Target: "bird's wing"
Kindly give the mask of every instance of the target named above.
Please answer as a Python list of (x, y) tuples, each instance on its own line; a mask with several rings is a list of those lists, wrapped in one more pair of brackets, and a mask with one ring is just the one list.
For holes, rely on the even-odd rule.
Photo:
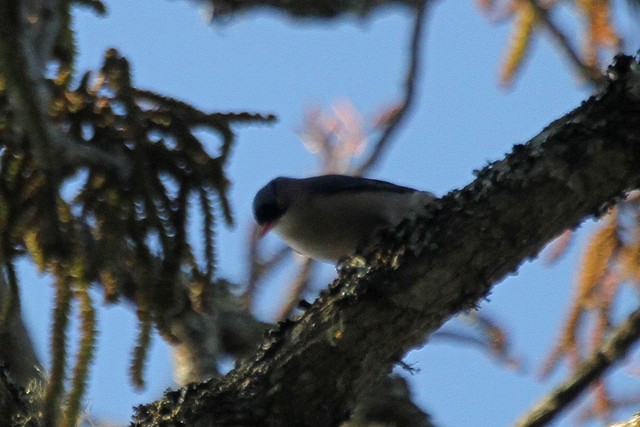
[(372, 192), (381, 191), (399, 193), (410, 193), (418, 191), (416, 189), (397, 185), (384, 181), (367, 178), (342, 175), (324, 175), (305, 179), (309, 193), (318, 194), (334, 194), (344, 192), (359, 192), (368, 191)]

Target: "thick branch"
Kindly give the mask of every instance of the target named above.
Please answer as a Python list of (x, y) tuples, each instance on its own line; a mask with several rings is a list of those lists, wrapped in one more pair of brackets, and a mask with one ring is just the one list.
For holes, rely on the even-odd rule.
[(626, 191), (640, 187), (640, 86), (636, 63), (627, 57), (620, 57), (610, 74), (616, 78), (602, 95), (587, 100), (578, 108), (552, 124), (525, 145), (517, 145), (505, 159), (488, 166), (477, 174), (477, 179), (462, 190), (455, 191), (430, 205), (424, 213), (380, 234), (348, 267), (343, 268), (331, 288), (298, 320), (284, 323), (269, 334), (256, 356), (221, 380), (192, 385), (179, 391), (167, 393), (163, 399), (138, 409), (135, 425), (314, 425), (318, 426), (337, 425), (348, 417), (358, 399), (392, 368), (408, 350), (422, 344), (427, 337), (454, 314), (478, 304), (495, 283), (516, 270), (522, 262), (536, 256), (548, 241), (566, 229), (574, 227), (587, 217), (600, 214)]
[(414, 6), (423, 0), (345, 0), (341, 1), (331, 0), (299, 0), (295, 1), (283, 0), (203, 0), (211, 9), (213, 18), (248, 12), (255, 9), (268, 9), (278, 11), (295, 18), (335, 18), (350, 14), (361, 16), (366, 16), (380, 7), (394, 4)]

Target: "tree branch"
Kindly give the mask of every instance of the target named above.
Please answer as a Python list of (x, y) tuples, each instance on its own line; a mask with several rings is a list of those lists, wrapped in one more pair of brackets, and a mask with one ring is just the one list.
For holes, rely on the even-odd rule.
[(630, 348), (640, 337), (640, 309), (636, 309), (616, 331), (611, 338), (598, 349), (576, 369), (576, 373), (559, 386), (539, 402), (520, 420), (514, 425), (518, 427), (532, 427), (545, 425), (570, 404), (610, 367), (625, 356)]
[(583, 78), (587, 79), (590, 83), (596, 87), (603, 82), (604, 76), (602, 72), (598, 69), (589, 65), (582, 60), (576, 50), (573, 48), (569, 39), (552, 20), (548, 11), (545, 7), (541, 6), (538, 0), (529, 0), (529, 2), (534, 9), (537, 16), (549, 33), (560, 49), (574, 66)]
[(363, 17), (367, 16), (380, 7), (397, 4), (402, 5), (414, 6), (424, 0), (345, 0), (341, 1), (331, 0), (299, 0), (293, 2), (289, 0), (202, 0), (203, 3), (207, 3), (211, 11), (211, 17), (215, 19), (249, 12), (255, 9), (265, 9), (274, 10), (284, 13), (293, 18), (336, 18), (351, 14)]
[(578, 108), (553, 123), (525, 145), (517, 145), (507, 157), (484, 168), (467, 187), (453, 192), (427, 206), (424, 213), (405, 220), (394, 229), (381, 232), (341, 270), (335, 282), (299, 319), (282, 323), (268, 334), (255, 357), (223, 378), (189, 386), (166, 394), (161, 400), (138, 408), (134, 423), (139, 426), (162, 425), (337, 425), (348, 418), (356, 402), (396, 364), (408, 350), (424, 343), (425, 339), (453, 315), (474, 306), (489, 293), (494, 284), (516, 270), (522, 262), (536, 256), (550, 239), (588, 217), (601, 214), (627, 191), (640, 187), (640, 128), (636, 125), (640, 112), (640, 70), (632, 58), (620, 56), (608, 74), (612, 78), (605, 92), (586, 101)]
[[(20, 127), (19, 132), (27, 135), (38, 164), (53, 176), (62, 165), (92, 164), (112, 167), (126, 177), (131, 171), (131, 167), (122, 156), (107, 152), (76, 142), (54, 125), (49, 116), (51, 94), (44, 74), (47, 66), (52, 60), (53, 45), (60, 27), (59, 2), (28, 2), (12, 0), (0, 0), (0, 68), (5, 79), (11, 105), (19, 113)], [(51, 158), (57, 158), (58, 162), (50, 162)]]
[(314, 260), (310, 258), (305, 258), (298, 267), (297, 271), (284, 302), (279, 309), (275, 319), (286, 320), (294, 312), (300, 301), (302, 294), (308, 287), (309, 279), (316, 264)]
[(377, 141), (373, 144), (374, 148), (365, 161), (354, 170), (352, 174), (356, 176), (360, 176), (365, 174), (369, 170), (378, 162), (389, 143), (401, 124), (407, 116), (414, 102), (417, 79), (420, 71), (422, 44), (424, 29), (426, 22), (426, 17), (429, 6), (431, 6), (431, 0), (422, 0), (416, 5), (414, 26), (411, 38), (409, 53), (409, 64), (405, 78), (403, 98), (399, 105), (388, 122), (382, 134)]

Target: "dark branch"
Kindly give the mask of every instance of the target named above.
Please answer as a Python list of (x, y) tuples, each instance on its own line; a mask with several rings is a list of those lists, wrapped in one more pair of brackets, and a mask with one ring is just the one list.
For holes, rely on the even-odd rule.
[(321, 18), (328, 19), (342, 17), (346, 15), (353, 15), (364, 17), (381, 7), (391, 5), (414, 6), (423, 0), (344, 0), (340, 1), (332, 0), (299, 0), (295, 1), (285, 0), (200, 0), (200, 3), (206, 4), (210, 8), (212, 19), (222, 18), (248, 12), (255, 9), (274, 10), (295, 18)]
[(353, 171), (353, 175), (358, 176), (363, 175), (374, 166), (379, 161), (400, 125), (407, 116), (414, 103), (417, 82), (420, 70), (420, 61), (423, 42), (423, 36), (427, 13), (428, 9), (431, 4), (431, 0), (423, 0), (417, 4), (415, 12), (415, 18), (409, 53), (409, 65), (406, 74), (404, 88), (403, 99), (390, 119), (378, 140), (373, 144), (374, 148), (365, 161)]
[(454, 314), (477, 305), (490, 291), (494, 284), (516, 270), (521, 263), (536, 256), (549, 240), (566, 229), (575, 227), (587, 217), (598, 216), (630, 190), (640, 187), (640, 128), (636, 125), (640, 112), (640, 77), (636, 62), (628, 57), (619, 57), (608, 73), (613, 79), (605, 92), (586, 101), (578, 108), (553, 123), (525, 145), (516, 145), (510, 155), (478, 172), (474, 182), (434, 202), (419, 216), (403, 221), (397, 228), (380, 233), (350, 265), (342, 270), (337, 280), (300, 319), (283, 323), (269, 333), (255, 357), (222, 379), (193, 385), (167, 394), (157, 402), (138, 408), (134, 425), (286, 425), (295, 419), (298, 425), (336, 425), (348, 418), (357, 401), (397, 363), (407, 351), (419, 345)]
[(85, 164), (108, 166), (127, 176), (131, 166), (122, 157), (81, 144), (59, 130), (48, 117), (48, 113), (51, 97), (47, 82), (42, 76), (47, 65), (52, 59), (52, 44), (57, 35), (60, 18), (55, 11), (60, 7), (54, 2), (37, 10), (30, 10), (30, 6), (36, 9), (35, 3), (26, 7), (23, 2), (2, 0), (0, 4), (0, 60), (1, 68), (10, 96), (11, 103), (19, 114), (21, 131), (27, 135), (33, 147), (33, 153), (39, 165), (51, 173), (56, 173), (56, 169), (62, 162), (51, 162), (50, 159), (55, 158), (74, 165)]
[(623, 358), (632, 346), (640, 337), (640, 308), (632, 313), (607, 341), (579, 366), (574, 374), (533, 407), (530, 412), (514, 425), (518, 427), (532, 427), (545, 425), (583, 393), (596, 380), (615, 363)]
[(538, 18), (547, 30), (560, 49), (579, 72), (582, 77), (586, 79), (592, 84), (597, 87), (604, 79), (604, 74), (598, 69), (585, 63), (580, 57), (576, 50), (571, 44), (569, 39), (553, 21), (547, 9), (539, 4), (538, 0), (529, 0), (529, 2), (534, 9)]
[(313, 270), (317, 263), (310, 258), (305, 258), (300, 264), (297, 269), (297, 273), (294, 278), (290, 286), (288, 293), (285, 298), (285, 302), (280, 307), (276, 316), (276, 319), (283, 320), (287, 319), (293, 313), (302, 297), (303, 293), (307, 288)]

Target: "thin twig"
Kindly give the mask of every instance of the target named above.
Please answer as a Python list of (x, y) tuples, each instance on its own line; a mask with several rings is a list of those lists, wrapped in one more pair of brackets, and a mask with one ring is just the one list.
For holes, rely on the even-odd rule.
[(416, 4), (416, 9), (415, 18), (410, 47), (410, 60), (404, 84), (404, 97), (397, 110), (390, 120), (387, 126), (375, 144), (373, 150), (367, 159), (358, 167), (353, 171), (353, 175), (358, 176), (362, 176), (378, 162), (382, 156), (382, 154), (389, 144), (402, 121), (406, 118), (414, 102), (417, 82), (420, 69), (420, 63), (423, 40), (423, 35), (428, 7), (431, 3), (430, 0), (425, 0)]
[(590, 66), (583, 61), (575, 50), (571, 45), (569, 38), (564, 34), (552, 20), (547, 9), (539, 4), (537, 0), (528, 0), (530, 4), (535, 11), (538, 18), (567, 57), (571, 61), (582, 77), (590, 81), (594, 86), (598, 86), (604, 79), (604, 74), (598, 68)]
[(608, 341), (597, 350), (587, 359), (579, 365), (574, 375), (568, 379), (535, 405), (528, 413), (515, 424), (516, 427), (531, 427), (544, 425), (549, 422), (570, 404), (596, 380), (602, 376), (604, 372), (616, 362), (623, 358), (631, 347), (640, 337), (640, 309), (636, 309), (615, 332)]
[(286, 257), (292, 251), (289, 247), (284, 245), (274, 252), (267, 261), (262, 261), (260, 256), (259, 243), (260, 239), (258, 227), (255, 224), (249, 227), (249, 252), (247, 257), (249, 273), (247, 280), (247, 287), (243, 295), (243, 302), (246, 310), (250, 310), (253, 304), (254, 298), (260, 282), (265, 279), (266, 275), (272, 272)]
[(289, 291), (286, 301), (280, 308), (276, 318), (281, 321), (286, 319), (291, 314), (298, 304), (302, 294), (307, 288), (313, 268), (317, 263), (312, 258), (305, 258), (298, 268), (298, 273), (295, 277)]

